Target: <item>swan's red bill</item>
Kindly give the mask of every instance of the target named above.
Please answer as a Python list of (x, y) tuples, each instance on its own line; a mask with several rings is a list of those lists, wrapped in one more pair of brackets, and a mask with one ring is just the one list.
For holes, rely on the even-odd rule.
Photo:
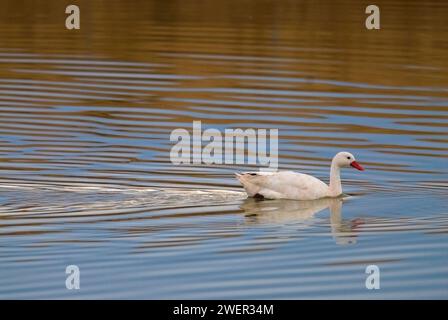
[(360, 164), (355, 161), (352, 161), (350, 164), (351, 166), (361, 171), (364, 171), (364, 169)]

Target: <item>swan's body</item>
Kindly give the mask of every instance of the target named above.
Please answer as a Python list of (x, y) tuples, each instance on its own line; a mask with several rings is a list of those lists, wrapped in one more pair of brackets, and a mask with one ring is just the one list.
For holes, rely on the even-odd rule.
[(291, 171), (269, 172), (252, 172), (236, 174), (237, 178), (242, 184), (249, 197), (260, 197), (270, 199), (313, 200), (328, 197), (339, 197), (342, 193), (342, 189), (340, 177), (340, 168), (351, 166), (360, 170), (364, 170), (355, 160), (354, 156), (347, 152), (340, 152), (332, 159), (330, 174), (330, 184), (328, 185), (322, 181), (312, 176)]

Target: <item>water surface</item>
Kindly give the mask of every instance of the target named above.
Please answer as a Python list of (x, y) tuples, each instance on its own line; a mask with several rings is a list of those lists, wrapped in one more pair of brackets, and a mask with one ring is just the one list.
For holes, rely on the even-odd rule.
[[(0, 17), (0, 253), (0, 298), (177, 298), (182, 299), (217, 298), (367, 298), (448, 298), (448, 71), (448, 5), (438, 1), (381, 1), (381, 31), (367, 31), (364, 27), (365, 7), (357, 1), (312, 1), (206, 1), (89, 1), (79, 1), (82, 16), (81, 31), (69, 31), (64, 28), (65, 5), (58, 1), (4, 1)], [(341, 149), (353, 152), (366, 171), (344, 170), (342, 174), (346, 198), (308, 202), (286, 201), (257, 201), (247, 198), (232, 173), (255, 168), (248, 165), (200, 165), (174, 166), (169, 159), (171, 131), (177, 128), (191, 129), (193, 120), (201, 120), (204, 128), (262, 128), (279, 130), (279, 169), (306, 172), (328, 181), (330, 158)], [(81, 269), (81, 290), (65, 289), (65, 266), (75, 264)], [(373, 263), (381, 269), (381, 290), (367, 290), (365, 268)]]

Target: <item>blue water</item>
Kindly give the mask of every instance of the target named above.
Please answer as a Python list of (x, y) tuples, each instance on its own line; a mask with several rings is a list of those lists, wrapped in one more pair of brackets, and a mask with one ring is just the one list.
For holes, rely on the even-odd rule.
[[(65, 11), (61, 4), (38, 1), (29, 11), (20, 10), (23, 4), (11, 1), (0, 14), (0, 244), (0, 298), (69, 299), (90, 298), (207, 299), (236, 298), (310, 299), (321, 298), (355, 299), (448, 299), (448, 85), (447, 6), (438, 2), (410, 3), (402, 0), (378, 4), (384, 12), (383, 29), (372, 32), (364, 30), (364, 9), (354, 1), (305, 4), (299, 1), (256, 2), (252, 1), (202, 4), (192, 1), (139, 1), (134, 7), (123, 1), (111, 2), (106, 15), (101, 0), (80, 3), (84, 16), (80, 33), (67, 33), (56, 14)], [(172, 146), (169, 133), (181, 127), (191, 132), (193, 122), (201, 120), (203, 129), (212, 128), (223, 131), (228, 128), (279, 129), (279, 169), (309, 173), (328, 182), (330, 160), (337, 151), (351, 151), (367, 171), (343, 170), (342, 177), (346, 198), (308, 202), (286, 201), (259, 201), (248, 199), (232, 173), (257, 169), (247, 164), (173, 165), (169, 156)], [(80, 290), (66, 289), (66, 266), (77, 265), (80, 270)], [(366, 267), (374, 264), (380, 269), (380, 289), (366, 289)]]

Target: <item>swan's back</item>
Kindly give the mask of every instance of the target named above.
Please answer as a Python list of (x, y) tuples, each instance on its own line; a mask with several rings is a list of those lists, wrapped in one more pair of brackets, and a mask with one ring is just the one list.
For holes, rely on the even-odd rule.
[(321, 198), (327, 196), (328, 190), (328, 186), (320, 180), (310, 175), (289, 171), (282, 171), (278, 172), (250, 172), (235, 175), (242, 184), (250, 197), (259, 196), (270, 199), (285, 199), (308, 200)]

